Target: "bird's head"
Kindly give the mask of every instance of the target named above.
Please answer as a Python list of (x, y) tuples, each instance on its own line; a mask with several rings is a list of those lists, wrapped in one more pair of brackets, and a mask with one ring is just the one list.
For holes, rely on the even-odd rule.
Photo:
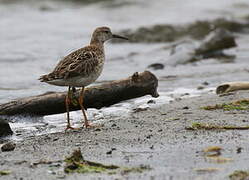
[(96, 28), (92, 35), (91, 44), (94, 43), (103, 43), (108, 40), (114, 38), (118, 38), (128, 40), (128, 38), (118, 35), (114, 34), (113, 35), (109, 27), (99, 27), (97, 28)]

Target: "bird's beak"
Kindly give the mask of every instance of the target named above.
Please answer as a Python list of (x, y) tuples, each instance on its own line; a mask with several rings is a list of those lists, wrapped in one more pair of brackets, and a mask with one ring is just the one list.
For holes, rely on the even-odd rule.
[(113, 34), (112, 37), (113, 38), (117, 38), (126, 40), (130, 40), (128, 38), (118, 35)]

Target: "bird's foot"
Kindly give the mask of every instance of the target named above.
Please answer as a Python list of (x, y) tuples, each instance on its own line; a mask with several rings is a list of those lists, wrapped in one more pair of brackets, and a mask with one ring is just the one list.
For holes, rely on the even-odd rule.
[(86, 129), (91, 128), (99, 128), (105, 126), (101, 124), (102, 125), (98, 124), (99, 125), (95, 124), (95, 125), (89, 123), (85, 123), (83, 126), (83, 128), (88, 128)]
[(70, 129), (71, 130), (81, 130), (81, 128), (75, 128), (69, 125), (68, 124), (65, 130), (65, 132)]

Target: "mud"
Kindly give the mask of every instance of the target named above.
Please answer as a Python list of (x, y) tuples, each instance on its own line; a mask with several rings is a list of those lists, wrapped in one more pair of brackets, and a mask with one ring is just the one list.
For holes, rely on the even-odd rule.
[[(70, 1), (40, 1), (34, 0), (10, 1), (3, 0), (0, 7), (0, 31), (2, 35), (0, 53), (1, 68), (0, 73), (0, 102), (4, 103), (14, 99), (26, 97), (52, 91), (65, 91), (65, 89), (42, 84), (36, 79), (41, 75), (50, 72), (62, 57), (88, 43), (92, 30), (99, 26), (110, 26), (114, 33), (122, 32), (132, 36), (132, 43), (106, 44), (106, 51), (107, 59), (103, 74), (96, 83), (124, 78), (135, 72), (143, 72), (150, 64), (159, 64), (163, 69), (152, 70), (159, 79), (159, 88), (160, 98), (154, 99), (147, 96), (141, 98), (128, 101), (100, 110), (88, 109), (88, 117), (94, 123), (101, 122), (105, 127), (64, 133), (63, 129), (66, 123), (64, 114), (35, 118), (33, 117), (14, 117), (10, 124), (14, 132), (13, 137), (4, 139), (0, 143), (12, 140), (16, 145), (15, 150), (8, 152), (0, 152), (0, 179), (6, 180), (13, 179), (100, 179), (201, 179), (227, 179), (234, 174), (248, 172), (248, 130), (230, 130), (216, 128), (188, 130), (191, 125), (214, 125), (218, 127), (248, 127), (248, 109), (234, 109), (228, 110), (218, 109), (211, 111), (200, 108), (213, 105), (227, 103), (248, 97), (248, 94), (239, 92), (235, 95), (220, 97), (213, 94), (203, 95), (223, 83), (229, 81), (248, 81), (248, 41), (248, 2), (241, 0), (236, 1), (231, 0), (209, 1), (167, 1), (163, 0), (153, 1), (140, 0), (136, 1), (127, 0), (121, 1), (100, 1), (96, 3), (77, 3)], [(174, 66), (168, 66), (172, 47), (178, 44), (182, 44), (190, 38), (194, 43), (204, 37), (215, 28), (222, 28), (230, 31), (235, 35), (237, 47), (224, 51), (230, 55), (234, 55), (234, 61), (217, 61), (215, 57), (184, 65)], [(74, 150), (80, 148), (83, 156), (87, 161), (127, 168), (126, 172), (106, 173), (65, 173), (65, 159), (71, 155)], [(222, 149), (218, 157), (208, 157), (202, 152), (208, 147), (216, 146)], [(82, 112), (72, 112), (72, 118), (75, 126), (81, 126)], [(195, 95), (201, 95), (200, 97), (183, 99)]]
[[(16, 178), (31, 179), (55, 179), (59, 178), (68, 179), (82, 179), (83, 177), (89, 179), (96, 179), (100, 178), (105, 179), (175, 179), (194, 179), (198, 178), (209, 179), (228, 179), (230, 174), (237, 170), (246, 170), (249, 149), (248, 140), (248, 130), (224, 130), (220, 129), (200, 130), (188, 130), (185, 128), (194, 123), (211, 123), (224, 126), (247, 126), (249, 117), (248, 110), (236, 110), (226, 111), (219, 109), (211, 111), (200, 108), (209, 105), (214, 105), (218, 103), (226, 103), (243, 98), (248, 98), (249, 94), (245, 92), (241, 92), (237, 95), (219, 97), (214, 94), (204, 95), (200, 97), (190, 98), (172, 102), (171, 104), (159, 105), (152, 108), (148, 108), (143, 111), (137, 111), (130, 113), (128, 117), (114, 117), (103, 123), (104, 127), (93, 129), (85, 129), (77, 131), (64, 132), (39, 136), (30, 137), (21, 142), (17, 142), (15, 150), (11, 152), (4, 152), (0, 153), (1, 171), (7, 171), (12, 173), (0, 177), (0, 179), (12, 179)], [(108, 165), (112, 165), (129, 168), (143, 166), (149, 167), (149, 169), (141, 172), (117, 173), (109, 174), (104, 172), (100, 173), (72, 173), (68, 174), (63, 171), (65, 164), (63, 160), (71, 154), (74, 150), (80, 148), (84, 159)], [(218, 146), (222, 149), (220, 157), (207, 159), (203, 154), (203, 149), (211, 146)], [(36, 163), (42, 161), (48, 161), (51, 163)]]

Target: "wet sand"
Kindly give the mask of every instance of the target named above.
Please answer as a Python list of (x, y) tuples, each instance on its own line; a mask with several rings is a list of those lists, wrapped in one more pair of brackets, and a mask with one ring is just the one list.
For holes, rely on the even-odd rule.
[[(0, 179), (56, 179), (60, 178), (65, 179), (185, 179), (228, 179), (228, 176), (235, 170), (246, 170), (247, 167), (249, 146), (248, 141), (248, 130), (186, 130), (185, 128), (195, 122), (206, 123), (212, 123), (218, 125), (225, 125), (248, 126), (249, 116), (247, 111), (240, 111), (236, 110), (230, 111), (217, 110), (211, 111), (200, 109), (203, 106), (234, 101), (240, 99), (249, 97), (248, 92), (240, 92), (234, 95), (219, 97), (214, 94), (208, 94), (198, 97), (183, 99), (167, 104), (147, 109), (139, 109), (133, 112), (126, 118), (111, 118), (106, 122), (103, 123), (104, 127), (92, 129), (85, 129), (78, 131), (63, 132), (59, 133), (30, 137), (18, 143), (14, 151), (0, 153), (0, 170), (11, 170), (10, 175), (0, 176)], [(85, 159), (106, 164), (113, 164), (122, 167), (138, 167), (141, 165), (149, 166), (152, 170), (146, 170), (141, 173), (129, 172), (131, 173), (122, 173), (118, 172), (111, 175), (107, 173), (103, 173), (67, 174), (63, 172), (64, 163), (62, 161), (72, 153), (76, 148), (80, 148)], [(202, 150), (209, 146), (218, 146), (223, 148), (220, 157), (227, 158), (231, 158), (229, 161), (221, 162), (207, 160), (204, 156)], [(200, 173), (197, 169), (203, 168), (218, 168), (213, 171), (205, 171)], [(38, 162), (47, 162), (52, 160), (52, 164), (40, 163), (34, 164)]]

